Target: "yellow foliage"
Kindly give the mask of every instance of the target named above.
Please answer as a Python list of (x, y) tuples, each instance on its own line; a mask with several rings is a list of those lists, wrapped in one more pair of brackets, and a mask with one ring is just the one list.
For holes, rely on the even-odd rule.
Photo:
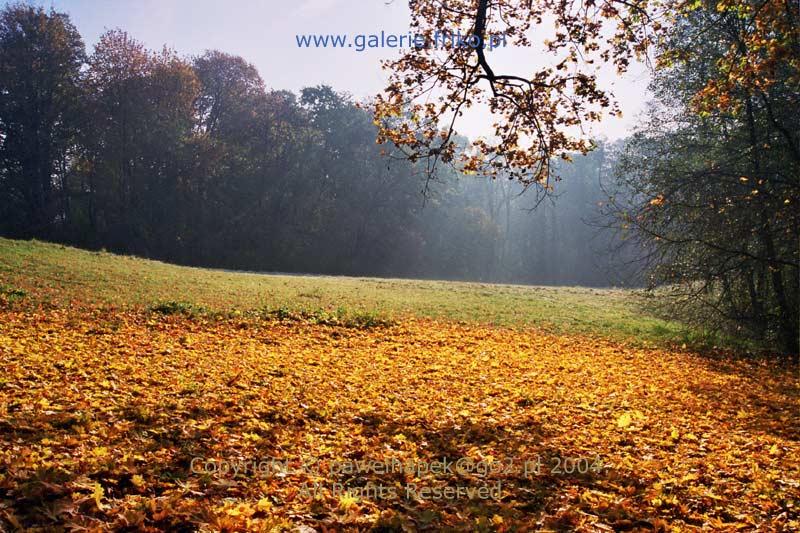
[[(33, 527), (168, 529), (183, 526), (209, 530), (247, 531), (312, 527), (319, 530), (395, 529), (580, 530), (614, 529), (645, 516), (655, 528), (712, 528), (735, 517), (753, 529), (791, 528), (796, 519), (800, 471), (797, 435), (797, 383), (785, 375), (734, 361), (723, 367), (686, 352), (636, 348), (592, 337), (554, 335), (528, 330), (410, 319), (391, 325), (360, 329), (293, 321), (151, 315), (141, 311), (29, 309), (0, 311), (0, 428), (0, 488), (3, 525)], [(432, 495), (499, 484), (500, 499)], [(391, 474), (368, 463), (417, 465)], [(462, 459), (469, 459), (449, 469), (431, 464)]]

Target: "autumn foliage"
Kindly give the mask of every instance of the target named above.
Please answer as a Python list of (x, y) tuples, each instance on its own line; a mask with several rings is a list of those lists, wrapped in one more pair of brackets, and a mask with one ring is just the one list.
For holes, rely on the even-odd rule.
[[(40, 309), (7, 303), (0, 318), (0, 442), (0, 520), (9, 528), (45, 527), (103, 529), (269, 531), (301, 526), (318, 530), (394, 530), (443, 529), (498, 531), (556, 528), (575, 530), (797, 530), (800, 475), (796, 379), (753, 363), (705, 359), (687, 352), (634, 348), (588, 337), (548, 335), (541, 332), (408, 319), (396, 324), (362, 328), (314, 324), (291, 318), (196, 317), (93, 307)], [(501, 466), (487, 474), (466, 470), (438, 473), (342, 473), (342, 461), (395, 460), (420, 464), (459, 458)], [(500, 484), (501, 498), (424, 499), (406, 496), (405, 487), (475, 487)], [(273, 457), (286, 468), (255, 474), (205, 471), (197, 465), (243, 462)], [(558, 461), (586, 457), (597, 467), (583, 472), (553, 470)], [(363, 497), (367, 486), (395, 487), (397, 498)], [(522, 472), (522, 464), (540, 459), (540, 472)]]
[[(714, 73), (706, 73), (703, 87), (694, 94), (698, 110), (727, 109), (737, 93), (764, 91), (780, 79), (796, 90), (800, 85), (800, 8), (796, 2), (781, 0), (554, 0), (461, 0), (455, 1), (411, 0), (412, 29), (424, 38), (425, 46), (412, 47), (401, 58), (384, 63), (391, 80), (375, 101), (375, 114), (382, 131), (378, 142), (394, 144), (408, 159), (425, 161), (431, 174), (439, 164), (453, 163), (468, 172), (502, 173), (527, 184), (549, 189), (554, 157), (568, 159), (576, 152), (585, 152), (594, 147), (586, 126), (621, 112), (611, 86), (599, 82), (600, 69), (613, 69), (622, 75), (636, 59), (656, 69), (675, 62), (678, 51), (665, 46), (674, 28), (698, 11), (709, 10), (735, 21), (743, 36), (725, 50)], [(467, 151), (456, 134), (462, 115), (477, 106), (484, 106), (492, 115), (492, 132), (486, 139), (475, 139)], [(510, 69), (501, 70), (487, 46), (493, 37), (501, 37), (511, 46), (530, 50), (530, 61)], [(476, 38), (478, 46), (432, 46), (442, 28)]]

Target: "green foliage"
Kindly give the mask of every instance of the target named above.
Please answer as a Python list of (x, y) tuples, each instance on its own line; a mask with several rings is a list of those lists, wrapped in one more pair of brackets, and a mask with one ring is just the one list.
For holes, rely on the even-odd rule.
[(0, 234), (19, 236), (41, 236), (50, 237), (60, 232), (55, 221), (60, 220), (60, 193), (57, 184), (63, 184), (69, 172), (69, 162), (74, 159), (70, 153), (80, 126), (79, 107), (79, 83), (81, 68), (85, 58), (84, 45), (78, 32), (66, 14), (26, 4), (9, 4), (0, 11), (0, 162)]
[(164, 315), (176, 315), (195, 316), (204, 312), (203, 308), (190, 303), (171, 301), (167, 301), (158, 303), (150, 307), (150, 311)]
[(21, 289), (10, 286), (4, 284), (0, 284), (0, 299), (8, 301), (12, 301), (24, 298), (27, 294), (27, 292)]
[(375, 311), (356, 309), (348, 309), (341, 306), (332, 311), (325, 309), (298, 309), (284, 305), (274, 309), (266, 308), (257, 315), (270, 319), (275, 319), (283, 321), (303, 321), (315, 324), (358, 329), (370, 329), (384, 327), (389, 327), (395, 324), (394, 320), (382, 313)]

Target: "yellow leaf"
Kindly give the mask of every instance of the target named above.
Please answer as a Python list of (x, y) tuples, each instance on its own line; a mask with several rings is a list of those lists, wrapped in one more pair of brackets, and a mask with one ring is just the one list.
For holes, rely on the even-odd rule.
[(663, 501), (659, 498), (654, 498), (651, 500), (651, 504), (655, 507), (657, 508), (660, 507), (663, 503)]
[(681, 478), (681, 482), (684, 483), (691, 481), (698, 480), (700, 476), (696, 473), (692, 472), (687, 474)]
[(109, 455), (109, 452), (107, 448), (103, 446), (98, 446), (100, 447), (96, 447), (92, 450), (92, 454), (96, 457), (101, 458), (105, 457)]
[(272, 504), (270, 500), (266, 498), (262, 498), (258, 501), (257, 506), (257, 510), (259, 511), (266, 512), (272, 509)]
[(343, 510), (348, 510), (354, 506), (358, 503), (358, 498), (349, 494), (345, 494), (339, 497), (339, 508)]
[(99, 483), (95, 483), (93, 492), (92, 496), (98, 509), (102, 511), (107, 507), (101, 501), (104, 496), (104, 492), (103, 488)]
[(617, 420), (617, 426), (621, 428), (625, 428), (629, 426), (630, 426), (632, 419), (631, 415), (629, 413), (625, 413), (621, 415), (620, 415)]

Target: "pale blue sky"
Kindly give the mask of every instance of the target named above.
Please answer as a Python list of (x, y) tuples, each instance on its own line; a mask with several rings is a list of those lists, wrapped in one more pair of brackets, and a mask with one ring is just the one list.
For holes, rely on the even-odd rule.
[[(199, 54), (206, 49), (217, 49), (242, 56), (257, 67), (268, 87), (296, 91), (303, 87), (325, 83), (360, 98), (373, 95), (385, 85), (385, 74), (379, 66), (380, 59), (396, 56), (400, 52), (388, 49), (357, 52), (353, 49), (298, 48), (294, 35), (312, 33), (347, 33), (351, 35), (378, 33), (382, 30), (399, 34), (408, 32), (408, 0), (229, 0), (37, 0), (38, 4), (68, 12), (90, 49), (106, 29), (121, 28), (151, 48), (159, 48), (165, 44), (185, 55)], [(620, 79), (612, 72), (601, 73), (601, 79), (612, 87), (621, 102), (624, 115), (622, 119), (610, 118), (592, 132), (614, 139), (624, 136), (636, 122), (637, 115), (644, 107), (647, 76), (644, 69), (637, 66), (632, 73)], [(494, 51), (493, 59), (500, 70), (525, 71), (525, 65), (537, 65), (537, 55), (532, 49)], [(461, 132), (472, 137), (487, 134), (487, 118), (480, 110), (462, 121)]]

